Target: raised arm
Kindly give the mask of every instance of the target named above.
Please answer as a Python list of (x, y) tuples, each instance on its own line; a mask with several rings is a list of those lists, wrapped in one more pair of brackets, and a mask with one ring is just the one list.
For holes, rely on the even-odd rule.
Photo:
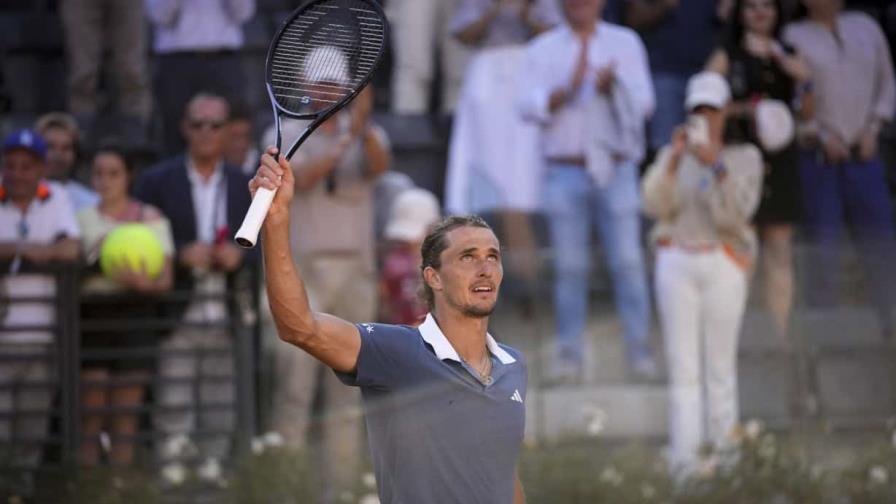
[(355, 372), (361, 345), (360, 333), (353, 324), (336, 317), (312, 311), (301, 276), (294, 264), (289, 239), (289, 212), (295, 184), (289, 164), (272, 146), (262, 157), (262, 163), (255, 177), (250, 181), (249, 188), (253, 195), (259, 187), (278, 190), (264, 223), (262, 231), (262, 248), (268, 300), (280, 339), (297, 346), (336, 371), (346, 373)]

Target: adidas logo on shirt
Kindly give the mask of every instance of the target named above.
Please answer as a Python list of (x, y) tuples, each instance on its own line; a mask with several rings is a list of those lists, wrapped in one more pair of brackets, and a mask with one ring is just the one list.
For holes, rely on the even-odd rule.
[(515, 390), (515, 391), (511, 397), (511, 400), (514, 401), (518, 402), (522, 404), (523, 402), (521, 395), (518, 390)]

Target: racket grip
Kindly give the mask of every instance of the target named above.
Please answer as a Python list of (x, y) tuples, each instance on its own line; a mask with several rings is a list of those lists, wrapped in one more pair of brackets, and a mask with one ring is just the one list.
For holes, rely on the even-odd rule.
[(245, 248), (253, 248), (256, 244), (260, 230), (269, 209), (271, 205), (276, 192), (265, 188), (258, 188), (248, 211), (240, 228), (235, 235), (234, 239), (237, 244)]

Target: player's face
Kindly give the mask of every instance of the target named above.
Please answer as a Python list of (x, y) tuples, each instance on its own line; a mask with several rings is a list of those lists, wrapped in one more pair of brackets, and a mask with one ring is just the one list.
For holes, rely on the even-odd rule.
[(47, 174), (49, 178), (62, 180), (66, 179), (74, 166), (76, 157), (75, 148), (75, 138), (71, 133), (61, 128), (50, 128), (42, 133), (47, 145)]
[(226, 125), (229, 113), (227, 104), (223, 99), (210, 98), (194, 101), (188, 109), (184, 120), (183, 129), (190, 153), (194, 156), (202, 158), (219, 158), (223, 156), (227, 140)]
[(604, 0), (563, 0), (563, 9), (569, 23), (573, 26), (585, 26), (593, 23), (597, 21), (604, 6)]
[(448, 305), (471, 317), (488, 317), (495, 307), (503, 274), (499, 242), (490, 229), (466, 226), (454, 229), (447, 234), (449, 247), (441, 253), (441, 266), (438, 272), (437, 286), (432, 286), (436, 296), (443, 296)]
[(36, 154), (24, 149), (15, 149), (4, 153), (3, 160), (2, 183), (9, 198), (13, 200), (25, 200), (35, 196), (41, 179), (45, 173), (45, 164)]
[(94, 158), (92, 166), (91, 179), (92, 185), (95, 191), (99, 194), (103, 201), (111, 201), (128, 197), (128, 187), (129, 179), (127, 169), (124, 161), (117, 154), (101, 152)]
[(777, 15), (776, 6), (774, 0), (746, 0), (743, 5), (742, 12), (742, 22), (746, 30), (759, 34), (768, 35), (772, 33), (777, 19)]

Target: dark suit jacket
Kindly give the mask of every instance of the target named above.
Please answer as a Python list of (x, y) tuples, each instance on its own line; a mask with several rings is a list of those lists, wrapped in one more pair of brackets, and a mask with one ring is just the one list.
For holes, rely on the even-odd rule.
[[(142, 201), (158, 208), (170, 221), (176, 252), (180, 252), (183, 247), (197, 240), (197, 232), (191, 186), (184, 156), (179, 156), (162, 162), (148, 169), (139, 177), (135, 186), (135, 196)], [(226, 217), (231, 239), (241, 224), (251, 202), (248, 186), (249, 177), (242, 174), (238, 168), (225, 164), (223, 169), (226, 182)], [(175, 276), (177, 289), (189, 289), (192, 284), (192, 276), (189, 271), (179, 267), (175, 260)], [(245, 261), (252, 262), (257, 258), (257, 249), (246, 254)]]

